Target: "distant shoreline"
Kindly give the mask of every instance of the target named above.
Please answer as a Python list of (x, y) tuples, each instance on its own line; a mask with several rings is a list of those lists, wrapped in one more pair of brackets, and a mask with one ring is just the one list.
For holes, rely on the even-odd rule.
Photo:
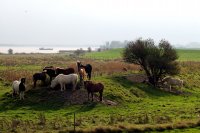
[[(8, 50), (11, 49), (12, 49), (14, 54), (17, 53), (59, 53), (61, 50), (61, 52), (68, 51), (74, 51), (78, 49), (88, 50), (88, 46), (83, 47), (79, 47), (75, 46), (76, 47), (70, 46), (72, 47), (66, 46), (53, 46), (55, 47), (49, 46), (44, 46), (46, 47), (40, 46), (0, 46), (0, 53), (4, 53), (2, 54), (6, 53), (4, 54), (8, 53)], [(89, 47), (93, 50), (91, 51), (94, 51), (99, 48), (97, 47)], [(39, 48), (44, 48), (42, 49)]]

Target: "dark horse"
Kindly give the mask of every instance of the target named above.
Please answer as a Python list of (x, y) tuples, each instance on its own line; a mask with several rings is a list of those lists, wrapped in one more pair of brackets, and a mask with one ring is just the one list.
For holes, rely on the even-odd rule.
[(90, 64), (86, 64), (85, 66), (80, 63), (82, 62), (78, 61), (77, 60), (78, 72), (80, 72), (80, 69), (83, 68), (84, 68), (86, 73), (87, 73), (87, 78), (90, 80), (91, 79), (92, 67)]
[(65, 68), (58, 68), (60, 67), (56, 68), (56, 75), (62, 74), (66, 75), (75, 73), (75, 72), (74, 68), (69, 68), (63, 69)]
[(43, 83), (45, 83), (46, 77), (46, 73), (44, 72), (40, 72), (42, 73), (36, 73), (33, 75), (34, 87), (36, 87), (36, 83), (38, 79), (39, 80), (43, 81)]
[(91, 92), (92, 98), (92, 102), (93, 100), (93, 93), (98, 92), (99, 92), (100, 95), (99, 98), (101, 102), (102, 100), (103, 93), (104, 87), (105, 86), (101, 83), (94, 83), (91, 81), (84, 81), (84, 86), (86, 90), (87, 88), (88, 96), (88, 102), (89, 100), (89, 95)]
[(50, 67), (45, 67), (44, 66), (43, 71), (44, 73), (45, 71), (50, 78), (50, 82), (52, 79), (52, 78), (57, 76), (56, 73), (56, 71), (53, 66), (48, 66)]

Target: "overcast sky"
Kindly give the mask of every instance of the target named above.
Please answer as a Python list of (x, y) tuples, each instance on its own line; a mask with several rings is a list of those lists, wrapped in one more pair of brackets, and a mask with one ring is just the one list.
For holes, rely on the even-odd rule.
[(173, 44), (185, 44), (191, 42), (200, 42), (200, 0), (0, 0), (0, 44), (24, 44), (29, 45), (33, 44), (70, 45), (88, 45), (92, 46), (103, 44), (107, 41), (117, 40), (121, 41), (128, 40), (134, 40), (140, 37), (145, 38), (151, 38), (158, 42), (159, 40), (164, 38)]

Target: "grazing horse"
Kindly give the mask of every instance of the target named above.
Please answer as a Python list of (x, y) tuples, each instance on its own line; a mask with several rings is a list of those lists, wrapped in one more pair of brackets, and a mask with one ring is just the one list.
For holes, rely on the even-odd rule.
[(82, 67), (83, 69), (84, 67), (86, 74), (87, 72), (87, 78), (90, 80), (91, 79), (92, 67), (90, 64), (86, 64), (85, 66), (80, 63), (82, 62), (78, 61), (77, 60), (78, 73)]
[(178, 79), (170, 77), (166, 77), (162, 79), (162, 83), (166, 84), (165, 83), (169, 86), (170, 92), (171, 90), (171, 86), (174, 86), (172, 85), (177, 86), (181, 88), (183, 87), (183, 80)]
[(59, 74), (59, 75), (55, 77), (56, 78), (52, 80), (51, 83), (50, 87), (53, 88), (55, 88), (57, 84), (60, 84), (61, 88), (61, 91), (65, 90), (66, 86), (64, 85), (72, 83), (73, 87), (73, 90), (75, 90), (78, 80), (78, 75), (76, 74), (68, 74), (70, 75)]
[(51, 67), (45, 67), (43, 68), (43, 72), (44, 72), (48, 73), (46, 74), (49, 75), (50, 79), (51, 82), (52, 80), (52, 78), (57, 76), (56, 73), (56, 71), (53, 66), (49, 66)]
[(38, 79), (39, 80), (43, 81), (43, 83), (45, 83), (46, 77), (46, 73), (44, 72), (40, 72), (42, 73), (35, 73), (33, 76), (34, 87), (36, 87), (36, 83)]
[(84, 86), (86, 90), (87, 88), (88, 96), (88, 102), (89, 100), (89, 95), (91, 92), (92, 98), (92, 102), (93, 100), (93, 93), (98, 92), (99, 92), (100, 95), (99, 98), (101, 102), (102, 100), (103, 93), (104, 87), (105, 86), (101, 83), (94, 83), (91, 81), (84, 81)]
[(24, 99), (25, 84), (25, 78), (21, 78), (21, 80), (19, 81), (17, 80), (13, 81), (12, 88), (13, 92), (12, 93), (12, 97), (16, 94), (20, 93), (19, 94), (20, 96), (20, 100), (23, 99)]
[(74, 68), (69, 68), (63, 69), (65, 68), (58, 68), (60, 67), (56, 68), (56, 75), (62, 74), (66, 75), (75, 73), (75, 72)]

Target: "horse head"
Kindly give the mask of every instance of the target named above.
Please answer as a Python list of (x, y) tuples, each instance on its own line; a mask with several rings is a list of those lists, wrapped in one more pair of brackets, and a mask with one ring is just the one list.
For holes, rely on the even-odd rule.
[(50, 88), (55, 88), (57, 84), (57, 81), (54, 79), (51, 81)]
[(21, 83), (25, 83), (26, 78), (21, 78)]

